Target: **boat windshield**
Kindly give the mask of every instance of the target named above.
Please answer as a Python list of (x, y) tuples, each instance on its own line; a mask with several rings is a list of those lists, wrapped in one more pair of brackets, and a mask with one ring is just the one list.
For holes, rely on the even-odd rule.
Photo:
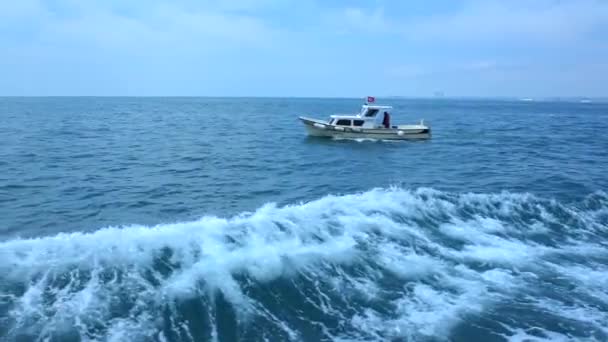
[(375, 117), (376, 115), (379, 111), (378, 109), (367, 109), (367, 110), (364, 115), (366, 117)]

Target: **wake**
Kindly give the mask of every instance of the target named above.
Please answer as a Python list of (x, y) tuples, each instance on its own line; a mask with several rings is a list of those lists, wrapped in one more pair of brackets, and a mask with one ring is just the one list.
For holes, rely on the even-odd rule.
[[(316, 201), (282, 207), (270, 203), (255, 211), (230, 218), (204, 217), (196, 221), (151, 226), (108, 227), (91, 233), (67, 233), (33, 239), (16, 239), (0, 243), (0, 335), (10, 339), (143, 340), (213, 340), (218, 338), (376, 340), (396, 338), (419, 339), (423, 338), (448, 339), (464, 328), (483, 335), (483, 320), (490, 320), (502, 327), (498, 333), (507, 339), (608, 338), (608, 295), (601, 285), (608, 283), (608, 256), (606, 242), (608, 223), (608, 196), (601, 192), (591, 194), (581, 203), (565, 204), (527, 194), (508, 193), (484, 194), (456, 194), (427, 189), (408, 190), (393, 188), (342, 196), (327, 196)], [(549, 318), (532, 321), (513, 308), (524, 308), (528, 312)]]

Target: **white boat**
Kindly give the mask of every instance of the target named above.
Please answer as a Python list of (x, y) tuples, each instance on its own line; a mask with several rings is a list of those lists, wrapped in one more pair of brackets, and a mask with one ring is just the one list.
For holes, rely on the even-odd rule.
[(301, 116), (300, 118), (310, 136), (339, 138), (348, 139), (367, 139), (390, 140), (423, 139), (427, 139), (431, 137), (431, 128), (421, 120), (419, 124), (399, 125), (391, 125), (390, 120), (390, 112), (393, 106), (376, 105), (365, 103), (358, 114), (342, 115), (331, 115), (329, 119), (325, 121)]

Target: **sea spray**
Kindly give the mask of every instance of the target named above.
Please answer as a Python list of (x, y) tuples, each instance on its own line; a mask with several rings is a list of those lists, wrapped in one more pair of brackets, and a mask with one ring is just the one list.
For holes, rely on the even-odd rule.
[(604, 340), (608, 338), (608, 296), (602, 284), (608, 277), (608, 253), (606, 247), (608, 196), (602, 192), (593, 193), (580, 203), (565, 203), (521, 193), (464, 194), (443, 192), (426, 188), (411, 190), (392, 188), (341, 196), (327, 196), (311, 202), (280, 207), (270, 203), (255, 211), (230, 218), (204, 217), (197, 221), (151, 226), (110, 227), (89, 233), (67, 233), (31, 239), (16, 239), (0, 242), (0, 336), (8, 340), (184, 341), (246, 339), (293, 340), (384, 340), (388, 339), (437, 340), (474, 336), (488, 340), (536, 338)]

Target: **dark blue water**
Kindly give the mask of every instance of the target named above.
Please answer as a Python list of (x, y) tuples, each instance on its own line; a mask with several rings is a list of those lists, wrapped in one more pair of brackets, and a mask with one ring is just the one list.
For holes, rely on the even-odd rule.
[(413, 142), (337, 141), (306, 137), (297, 115), (325, 118), (332, 113), (358, 111), (360, 99), (110, 98), (0, 98), (0, 339), (24, 341), (125, 341), (342, 340), (451, 341), (608, 340), (608, 125), (608, 103), (490, 101), (486, 100), (393, 100), (395, 123), (413, 123), (422, 118), (433, 127), (433, 139)]

